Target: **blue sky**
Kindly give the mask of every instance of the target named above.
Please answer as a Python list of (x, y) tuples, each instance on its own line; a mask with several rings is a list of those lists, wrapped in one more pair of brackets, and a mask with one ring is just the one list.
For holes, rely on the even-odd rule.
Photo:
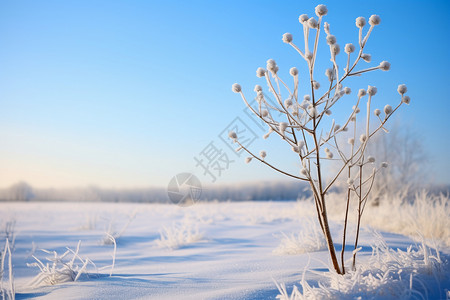
[[(253, 143), (254, 150), (266, 149), (281, 167), (296, 169), (298, 163), (291, 154), (281, 154), (286, 146), (276, 141), (262, 141), (260, 129), (243, 113), (244, 105), (238, 96), (231, 92), (231, 84), (238, 81), (249, 96), (253, 95), (253, 85), (263, 83), (255, 77), (255, 70), (271, 57), (277, 60), (282, 77), (289, 78), (288, 71), (291, 66), (301, 67), (304, 63), (292, 49), (281, 41), (282, 33), (290, 32), (298, 39), (303, 38), (298, 16), (303, 13), (314, 15), (314, 7), (323, 2), (299, 1), (177, 1), (0, 1), (0, 186), (7, 186), (22, 179), (38, 187), (61, 187), (95, 185), (106, 187), (130, 187), (165, 186), (175, 174), (192, 171), (202, 182), (209, 183), (213, 180), (196, 165), (195, 157), (200, 158), (202, 151), (213, 145), (230, 159), (229, 167), (215, 174), (217, 184), (244, 181), (284, 179), (279, 175), (259, 164), (247, 165), (229, 149), (219, 136), (237, 116), (259, 136)], [(391, 71), (374, 73), (354, 80), (350, 85), (354, 91), (369, 84), (377, 86), (379, 106), (398, 102), (397, 84), (406, 83), (413, 103), (394, 117), (422, 141), (430, 162), (430, 173), (423, 174), (425, 181), (433, 180), (439, 183), (450, 183), (449, 134), (450, 122), (447, 115), (450, 108), (448, 90), (450, 63), (448, 55), (450, 24), (446, 15), (450, 7), (449, 1), (333, 1), (327, 4), (329, 12), (325, 18), (342, 47), (347, 42), (357, 43), (357, 30), (353, 21), (359, 16), (381, 15), (382, 23), (374, 31), (367, 47), (374, 64), (387, 59), (392, 65)], [(317, 71), (320, 77), (327, 66), (326, 58)]]

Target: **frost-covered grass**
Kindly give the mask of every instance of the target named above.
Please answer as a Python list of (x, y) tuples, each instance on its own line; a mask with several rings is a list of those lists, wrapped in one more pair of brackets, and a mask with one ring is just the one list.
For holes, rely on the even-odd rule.
[(280, 244), (273, 252), (274, 254), (281, 255), (293, 255), (326, 250), (327, 245), (320, 228), (317, 223), (310, 219), (306, 222), (304, 229), (297, 234), (293, 233), (289, 234), (282, 233), (282, 236)]
[(189, 222), (185, 222), (179, 224), (175, 223), (170, 227), (164, 227), (160, 232), (160, 238), (155, 241), (159, 248), (167, 248), (172, 250), (177, 249), (182, 247), (202, 240), (203, 236), (199, 231), (198, 226)]
[(15, 288), (13, 270), (11, 249), (9, 240), (7, 237), (5, 244), (3, 252), (0, 252), (1, 257), (0, 270), (0, 290), (2, 299), (6, 299), (15, 300)]
[(444, 299), (446, 291), (434, 288), (442, 283), (449, 280), (448, 274), (449, 262), (442, 259), (438, 250), (430, 248), (424, 243), (415, 247), (409, 246), (406, 251), (390, 249), (379, 233), (374, 238), (378, 241), (372, 247), (372, 255), (362, 263), (353, 271), (348, 270), (344, 276), (332, 271), (321, 274), (325, 279), (317, 286), (311, 286), (305, 279), (305, 273), (300, 283), (301, 289), (294, 286), (290, 294), (287, 290), (285, 284), (276, 284), (280, 294), (276, 299), (289, 300), (312, 299), (438, 299)]

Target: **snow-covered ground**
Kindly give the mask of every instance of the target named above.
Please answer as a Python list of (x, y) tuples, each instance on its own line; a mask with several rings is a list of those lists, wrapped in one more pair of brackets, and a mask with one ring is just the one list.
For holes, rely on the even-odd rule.
[[(294, 202), (255, 202), (199, 203), (189, 207), (181, 207), (169, 204), (81, 203), (1, 203), (0, 222), (3, 232), (9, 223), (9, 236), (15, 236), (12, 258), (16, 299), (270, 299), (275, 299), (280, 293), (277, 286), (285, 285), (289, 296), (295, 284), (301, 290), (300, 282), (304, 274), (308, 286), (318, 286), (318, 282), (334, 282), (327, 277), (329, 264), (328, 255), (314, 219), (314, 212), (308, 203)], [(446, 299), (446, 290), (450, 290), (448, 264), (442, 263), (442, 271), (424, 277), (413, 270), (412, 265), (418, 261), (412, 261), (410, 266), (404, 266), (407, 285), (419, 291), (411, 294), (413, 298), (421, 299), (420, 292), (425, 299)], [(401, 249), (400, 256), (408, 256), (408, 247), (413, 244), (412, 253), (421, 245), (410, 237), (394, 233), (380, 232), (388, 246), (393, 249), (391, 260), (398, 260), (397, 249)], [(364, 264), (374, 258), (371, 246), (378, 240), (373, 230), (364, 226), (360, 240), (361, 249), (358, 255), (358, 264)], [(78, 254), (70, 267), (76, 272), (71, 273), (68, 266), (75, 253), (69, 252), (55, 267), (66, 273), (51, 277), (51, 262), (48, 277), (39, 270), (37, 259), (45, 265), (54, 255), (53, 251), (60, 255), (67, 251), (66, 246)], [(342, 224), (332, 222), (332, 232), (339, 252), (341, 246)], [(449, 249), (444, 245), (441, 249), (440, 258), (442, 262), (448, 259)], [(3, 288), (8, 288), (9, 279), (4, 275)], [(346, 254), (349, 260), (353, 249), (349, 244)], [(76, 281), (54, 282), (73, 279), (77, 274), (77, 267), (80, 274)], [(354, 291), (347, 296), (351, 299), (361, 294)], [(4, 247), (5, 235), (2, 231), (0, 247)], [(430, 258), (436, 257), (436, 252), (430, 252)], [(112, 268), (115, 247), (116, 251), (114, 264)], [(79, 252), (75, 251), (80, 240)], [(350, 232), (350, 242), (354, 233)], [(8, 267), (5, 261), (5, 274)]]

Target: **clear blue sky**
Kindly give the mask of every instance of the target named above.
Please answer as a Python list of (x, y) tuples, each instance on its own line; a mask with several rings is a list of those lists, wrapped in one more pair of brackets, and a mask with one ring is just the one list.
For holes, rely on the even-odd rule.
[[(239, 82), (249, 96), (253, 95), (253, 85), (260, 83), (254, 71), (269, 58), (276, 59), (285, 78), (289, 78), (288, 71), (291, 66), (299, 66), (304, 63), (292, 49), (281, 41), (282, 33), (290, 32), (300, 40), (302, 31), (297, 18), (301, 13), (314, 14), (314, 7), (323, 2), (297, 1), (44, 1), (0, 1), (0, 187), (7, 186), (22, 179), (38, 187), (63, 187), (93, 184), (105, 187), (165, 186), (174, 175), (181, 172), (193, 172), (205, 183), (212, 179), (203, 173), (194, 160), (211, 143), (234, 161), (220, 174), (216, 173), (216, 183), (284, 178), (256, 163), (249, 166), (227, 148), (218, 135), (237, 117), (251, 127), (259, 137), (254, 143), (254, 150), (265, 149), (273, 156), (281, 152), (285, 145), (278, 143), (269, 145), (260, 138), (263, 133), (243, 112), (243, 102), (230, 89), (232, 83)], [(374, 65), (383, 60), (391, 61), (392, 71), (378, 73), (354, 81), (351, 89), (366, 88), (369, 83), (378, 87), (379, 105), (398, 102), (396, 88), (399, 83), (407, 83), (412, 102), (395, 117), (422, 140), (430, 158), (431, 172), (423, 174), (425, 181), (433, 178), (439, 183), (450, 183), (449, 132), (449, 39), (450, 25), (447, 14), (450, 9), (449, 1), (329, 1), (327, 21), (342, 47), (347, 42), (357, 43), (357, 30), (353, 21), (359, 16), (381, 15), (382, 23), (376, 29), (367, 47), (372, 56)], [(295, 169), (297, 162), (291, 156), (277, 155), (280, 165)], [(322, 75), (326, 64), (318, 66)]]

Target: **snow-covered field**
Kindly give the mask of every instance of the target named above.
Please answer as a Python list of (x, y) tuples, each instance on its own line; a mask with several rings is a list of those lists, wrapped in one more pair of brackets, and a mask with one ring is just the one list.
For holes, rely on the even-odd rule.
[[(386, 250), (375, 231), (367, 227), (363, 227), (357, 264), (367, 266), (341, 280), (328, 271), (328, 255), (309, 202), (244, 202), (200, 203), (187, 207), (165, 204), (66, 203), (2, 203), (0, 212), (1, 236), (0, 248), (5, 246), (5, 228), (10, 238), (15, 237), (11, 251), (16, 299), (276, 299), (285, 284), (289, 297), (295, 284), (302, 291), (301, 279), (306, 279), (302, 287), (317, 286), (320, 281), (335, 288), (334, 292), (319, 297), (355, 298), (362, 295), (362, 299), (387, 298), (398, 299), (401, 289), (396, 284), (406, 286), (410, 293), (402, 296), (417, 299), (444, 299), (448, 296), (450, 271), (447, 264), (449, 248), (441, 242), (439, 253), (427, 248), (425, 254), (420, 242), (410, 237), (391, 232), (381, 231), (381, 236), (392, 250)], [(332, 232), (339, 251), (342, 232), (342, 224), (332, 222)], [(8, 259), (5, 260), (2, 288), (9, 289)], [(47, 260), (64, 254), (69, 249), (73, 250), (58, 260), (52, 271), (52, 263)], [(348, 245), (347, 258), (351, 257), (353, 248)], [(378, 243), (378, 253), (371, 248)], [(370, 277), (371, 268), (376, 279)], [(48, 262), (49, 270), (44, 269)], [(359, 284), (364, 281), (364, 288)]]

